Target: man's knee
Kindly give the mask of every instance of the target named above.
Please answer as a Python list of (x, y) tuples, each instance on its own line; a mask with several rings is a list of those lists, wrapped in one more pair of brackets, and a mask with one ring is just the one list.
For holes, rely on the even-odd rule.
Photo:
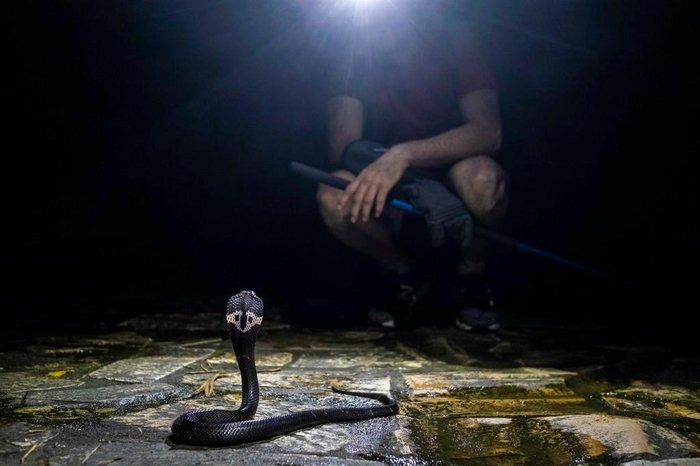
[[(336, 227), (344, 223), (347, 213), (347, 209), (342, 211), (337, 208), (338, 201), (342, 195), (343, 191), (320, 183), (316, 193), (317, 202), (323, 219), (327, 226), (332, 227)], [(332, 173), (336, 176), (349, 180), (354, 179), (354, 175), (350, 172), (345, 170), (339, 170)]]
[(449, 177), (454, 188), (473, 213), (483, 222), (488, 223), (498, 222), (505, 214), (508, 203), (509, 181), (505, 170), (489, 156), (476, 156), (461, 161), (455, 164), (450, 168)]

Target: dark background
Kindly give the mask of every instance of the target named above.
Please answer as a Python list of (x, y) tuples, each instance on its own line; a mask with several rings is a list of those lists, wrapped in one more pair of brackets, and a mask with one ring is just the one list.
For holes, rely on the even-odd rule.
[[(337, 32), (347, 26), (347, 19), (327, 7), (334, 2), (200, 0), (25, 2), (10, 13), (5, 42), (3, 107), (5, 112), (4, 199), (9, 202), (4, 221), (3, 261), (6, 307), (16, 316), (76, 317), (111, 302), (133, 303), (151, 299), (225, 295), (240, 288), (252, 288), (294, 312), (293, 303), (317, 294), (362, 301), (363, 291), (375, 272), (368, 262), (334, 243), (322, 228), (314, 203), (314, 187), (286, 173), (291, 159), (322, 166), (325, 154), (322, 88), (329, 57), (338, 52)], [(689, 163), (697, 152), (690, 113), (698, 75), (689, 72), (691, 1), (499, 1), (445, 2), (440, 8), (470, 24), (485, 46), (499, 79), (505, 133), (503, 160), (513, 179), (512, 213), (503, 231), (522, 240), (606, 270), (637, 283), (641, 290), (630, 291), (496, 247), (491, 270), (506, 313), (512, 316), (617, 327), (671, 341), (690, 328), (696, 276), (695, 186)], [(137, 312), (140, 307), (126, 305), (123, 313)]]

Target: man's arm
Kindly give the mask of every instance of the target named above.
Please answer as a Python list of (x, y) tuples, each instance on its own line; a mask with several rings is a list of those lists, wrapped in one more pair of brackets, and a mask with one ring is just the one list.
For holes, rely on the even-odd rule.
[(349, 143), (362, 137), (363, 129), (363, 106), (360, 100), (347, 96), (338, 96), (330, 99), (328, 106), (328, 121), (329, 125), (328, 132), (330, 151), (330, 162), (334, 165), (340, 165), (343, 150)]
[(362, 221), (367, 221), (373, 209), (376, 217), (381, 215), (389, 192), (397, 183), (407, 168), (433, 166), (453, 163), (472, 156), (497, 153), (501, 144), (501, 125), (496, 91), (489, 89), (480, 89), (467, 94), (460, 99), (460, 108), (465, 121), (463, 125), (430, 138), (401, 143), (391, 147), (388, 151), (362, 171), (359, 175), (346, 189), (339, 202), (338, 208), (342, 210), (348, 202), (352, 202), (351, 221), (355, 222), (361, 215)]
[(465, 124), (430, 138), (402, 143), (391, 148), (385, 155), (399, 159), (399, 163), (412, 167), (425, 167), (452, 164), (466, 158), (477, 155), (495, 155), (501, 147), (501, 130), (500, 113), (498, 107), (498, 99), (496, 91), (489, 89), (482, 89), (467, 94), (460, 99), (460, 108)]

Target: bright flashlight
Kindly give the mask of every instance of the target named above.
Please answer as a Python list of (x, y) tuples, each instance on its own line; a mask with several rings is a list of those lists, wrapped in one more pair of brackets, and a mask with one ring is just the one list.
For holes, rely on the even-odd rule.
[(365, 9), (372, 8), (376, 6), (387, 2), (387, 0), (338, 0), (338, 2), (355, 9)]

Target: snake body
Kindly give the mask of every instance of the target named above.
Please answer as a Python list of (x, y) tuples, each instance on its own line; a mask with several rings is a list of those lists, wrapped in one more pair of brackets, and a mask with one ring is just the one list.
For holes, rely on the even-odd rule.
[(259, 390), (254, 354), (256, 337), (262, 322), (264, 306), (261, 299), (252, 291), (244, 291), (231, 297), (227, 304), (226, 320), (230, 328), (231, 340), (241, 374), (242, 398), (240, 407), (236, 410), (212, 409), (197, 409), (186, 412), (175, 419), (170, 430), (175, 440), (181, 443), (206, 446), (225, 446), (257, 441), (289, 433), (300, 429), (327, 423), (361, 420), (370, 418), (394, 415), (398, 412), (398, 405), (394, 399), (384, 394), (345, 391), (333, 388), (335, 392), (368, 398), (380, 401), (382, 405), (371, 407), (342, 407), (307, 410), (279, 416), (257, 419), (253, 419), (258, 406)]

